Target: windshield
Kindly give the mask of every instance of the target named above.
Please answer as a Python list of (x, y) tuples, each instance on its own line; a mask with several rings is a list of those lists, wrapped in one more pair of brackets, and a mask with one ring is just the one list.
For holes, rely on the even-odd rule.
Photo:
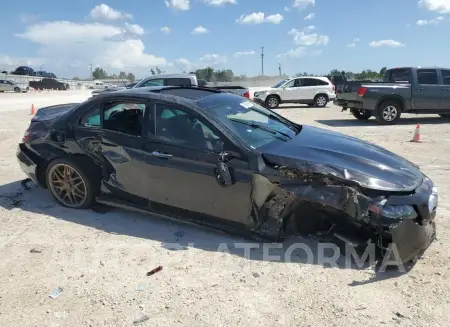
[(252, 148), (255, 149), (265, 146), (271, 143), (284, 142), (288, 141), (294, 137), (299, 131), (298, 127), (292, 123), (279, 116), (273, 112), (253, 102), (237, 96), (227, 97), (223, 102), (204, 108), (207, 113), (213, 116), (223, 124), (240, 139)]
[(278, 88), (282, 86), (287, 80), (283, 80), (279, 82), (273, 86), (271, 87), (274, 88)]

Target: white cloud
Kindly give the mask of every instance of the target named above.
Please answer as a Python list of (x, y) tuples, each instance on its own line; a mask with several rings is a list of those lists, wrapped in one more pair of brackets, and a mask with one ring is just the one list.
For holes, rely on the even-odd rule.
[(293, 29), (288, 32), (288, 34), (293, 36), (294, 40), (294, 43), (300, 46), (326, 45), (329, 43), (329, 36), (325, 35), (320, 35), (316, 33), (311, 33), (294, 29)]
[(225, 63), (227, 62), (227, 58), (228, 57), (217, 54), (206, 54), (199, 59), (199, 63), (203, 64), (204, 65), (211, 65), (213, 66)]
[(234, 53), (234, 57), (238, 58), (239, 57), (253, 55), (257, 54), (256, 53), (256, 52), (252, 50), (252, 51), (236, 52)]
[(275, 15), (270, 15), (266, 17), (266, 22), (269, 23), (276, 24), (280, 24), (282, 20), (283, 22), (284, 17), (280, 14), (273, 14)]
[(188, 59), (184, 58), (180, 58), (176, 60), (175, 59), (175, 64), (180, 65), (187, 66), (191, 65), (191, 63)]
[(308, 7), (309, 6), (315, 6), (316, 2), (315, 0), (294, 0), (292, 6), (295, 8), (299, 8), (297, 9), (302, 10)]
[(169, 34), (171, 33), (171, 29), (167, 26), (163, 26), (165, 27), (161, 27), (160, 31), (164, 33)]
[(294, 58), (298, 58), (306, 55), (306, 48), (304, 47), (296, 47), (298, 48), (291, 49), (286, 52), (287, 53), (277, 55), (278, 58), (285, 57)]
[(360, 40), (359, 38), (354, 38), (351, 44), (350, 42), (347, 46), (347, 47), (351, 48), (355, 48), (358, 42), (359, 44)]
[(105, 4), (102, 4), (95, 6), (91, 11), (89, 15), (91, 19), (98, 20), (119, 20), (132, 19), (132, 15), (128, 13), (125, 12), (121, 12), (114, 9)]
[(166, 7), (181, 11), (186, 11), (190, 10), (190, 0), (165, 0), (165, 3)]
[(185, 58), (180, 58), (174, 61), (174, 65), (179, 72), (179, 70), (186, 71), (193, 71), (197, 69), (200, 69), (208, 67), (216, 67), (226, 63), (228, 61), (226, 56), (224, 56), (217, 54), (206, 54), (195, 61), (191, 61)]
[(445, 18), (442, 16), (440, 16), (435, 19), (429, 20), (418, 20), (416, 23), (416, 25), (420, 26), (431, 25), (437, 25)]
[(267, 23), (278, 24), (284, 19), (282, 15), (278, 14), (270, 15), (266, 17), (264, 13), (262, 12), (256, 12), (246, 15), (241, 15), (236, 21), (237, 23), (242, 24), (258, 24)]
[(17, 67), (18, 66), (23, 65), (28, 66), (41, 65), (45, 63), (45, 59), (43, 58), (28, 58), (12, 57), (5, 55), (0, 55), (0, 65), (2, 65), (2, 71), (4, 67), (5, 68), (12, 69)]
[(369, 46), (374, 47), (381, 47), (385, 46), (390, 47), (404, 47), (405, 45), (400, 42), (393, 40), (389, 39), (387, 40), (373, 41), (369, 43)]
[(130, 33), (136, 35), (143, 35), (145, 32), (143, 28), (140, 25), (136, 24), (131, 24), (125, 23), (125, 29)]
[(306, 27), (307, 30), (311, 30), (311, 31), (316, 29), (317, 28), (313, 25), (310, 25)]
[(191, 33), (192, 34), (197, 35), (201, 34), (205, 34), (209, 32), (208, 31), (205, 27), (201, 26), (198, 26), (192, 30)]
[(284, 8), (285, 13), (286, 12), (290, 12), (290, 8), (286, 6)]
[[(87, 72), (87, 67), (91, 64), (99, 65), (107, 69), (123, 69), (140, 73), (143, 67), (162, 66), (167, 65), (166, 59), (147, 53), (142, 41), (135, 35), (130, 35), (129, 27), (134, 25), (129, 25), (122, 28), (111, 25), (96, 23), (84, 23), (80, 24), (67, 21), (54, 21), (31, 25), (25, 31), (17, 36), (42, 46), (39, 52), (45, 58), (51, 69), (67, 69), (68, 65), (74, 62), (80, 62), (77, 66), (84, 67), (83, 73)], [(141, 32), (135, 25), (134, 32)]]
[(209, 5), (216, 6), (220, 6), (228, 4), (237, 4), (237, 0), (204, 0), (205, 3)]
[(423, 8), (429, 11), (432, 11), (437, 12), (442, 14), (446, 14), (450, 13), (450, 1), (448, 0), (419, 0), (418, 3), (419, 7)]
[(305, 19), (303, 20), (311, 20), (315, 18), (316, 14), (315, 13), (311, 13), (309, 14), (303, 18)]

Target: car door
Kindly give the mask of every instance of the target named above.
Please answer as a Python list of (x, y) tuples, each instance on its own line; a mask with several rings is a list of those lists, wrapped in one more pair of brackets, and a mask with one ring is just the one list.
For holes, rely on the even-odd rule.
[(304, 91), (302, 88), (302, 83), (303, 79), (301, 78), (296, 78), (287, 83), (283, 88), (282, 99), (284, 101), (293, 101), (301, 99), (304, 99)]
[[(235, 181), (232, 186), (222, 187), (218, 178), (216, 167), (221, 149), (231, 149), (235, 150), (229, 140), (215, 129), (206, 119), (188, 108), (172, 103), (157, 102), (154, 107), (153, 113), (149, 111), (148, 116), (149, 125), (148, 136), (143, 146), (148, 155), (149, 200), (152, 210), (164, 212), (188, 218), (204, 220), (205, 223), (217, 221), (252, 226), (254, 222), (251, 217), (252, 207), (250, 197), (252, 186), (252, 174), (249, 170), (248, 162), (244, 157), (230, 160), (227, 164), (233, 172)], [(219, 141), (224, 142), (223, 148)]]
[(437, 69), (417, 69), (416, 78), (416, 82), (412, 86), (412, 102), (414, 110), (436, 110), (440, 109), (441, 100), (442, 96), (442, 86), (439, 84), (438, 73)]
[(131, 97), (119, 96), (96, 101), (86, 109), (83, 115), (73, 123), (76, 142), (86, 153), (100, 162), (103, 168), (102, 191), (120, 199), (125, 199), (136, 204), (147, 207), (148, 203), (148, 189), (145, 153), (142, 148), (143, 143), (142, 132), (145, 128), (143, 116), (148, 105), (147, 99), (139, 99)]
[(319, 88), (318, 84), (318, 80), (313, 78), (303, 78), (302, 89), (304, 98), (301, 99), (304, 100), (313, 100), (317, 93)]
[(2, 92), (6, 91), (6, 82), (8, 82), (4, 80), (0, 80), (0, 91)]
[(442, 83), (442, 92), (440, 108), (442, 110), (450, 110), (450, 69), (441, 69)]

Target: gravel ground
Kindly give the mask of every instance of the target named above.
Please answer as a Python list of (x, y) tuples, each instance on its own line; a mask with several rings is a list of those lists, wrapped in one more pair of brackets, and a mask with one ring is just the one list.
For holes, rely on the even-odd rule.
[[(286, 106), (278, 111), (292, 120), (334, 130), (376, 143), (402, 155), (418, 164), (437, 184), (441, 195), (437, 218), (438, 239), (409, 273), (375, 273), (372, 268), (325, 267), (316, 263), (309, 263), (299, 254), (293, 262), (263, 261), (261, 249), (253, 250), (248, 257), (232, 245), (247, 240), (161, 220), (154, 217), (114, 209), (106, 213), (71, 210), (57, 206), (46, 191), (36, 188), (24, 191), (18, 182), (25, 177), (15, 160), (16, 147), (29, 123), (31, 103), (39, 106), (83, 100), (88, 92), (59, 92), (50, 94), (2, 95), (0, 99), (0, 149), (2, 153), (0, 171), (0, 299), (0, 326), (132, 326), (134, 321), (145, 315), (149, 318), (141, 326), (393, 326), (449, 326), (448, 315), (450, 308), (449, 240), (450, 148), (450, 126), (436, 116), (408, 116), (396, 126), (380, 127), (371, 121), (362, 123), (333, 106), (322, 109)], [(421, 122), (423, 143), (410, 143), (417, 122)], [(313, 247), (317, 246), (314, 241), (297, 238), (288, 242), (304, 242)], [(58, 287), (63, 288), (60, 296), (54, 299), (48, 296)], [(163, 266), (163, 270), (148, 277), (147, 272), (158, 266)], [(229, 244), (230, 252), (217, 250), (220, 243)]]

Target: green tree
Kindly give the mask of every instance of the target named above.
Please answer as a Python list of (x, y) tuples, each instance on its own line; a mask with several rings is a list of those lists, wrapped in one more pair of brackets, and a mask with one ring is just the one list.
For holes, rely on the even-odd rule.
[(134, 82), (135, 80), (136, 79), (134, 74), (130, 73), (128, 73), (127, 76), (127, 80), (131, 81), (129, 82)]
[(161, 74), (161, 71), (157, 66), (156, 69), (157, 74)]
[(97, 67), (92, 73), (92, 77), (95, 79), (104, 79), (108, 78), (108, 76), (106, 72), (103, 68)]
[(379, 75), (384, 76), (386, 74), (387, 68), (388, 67), (384, 67), (382, 68), (381, 69)]
[(156, 73), (154, 69), (152, 69), (154, 68), (150, 69), (151, 75), (155, 75)]

